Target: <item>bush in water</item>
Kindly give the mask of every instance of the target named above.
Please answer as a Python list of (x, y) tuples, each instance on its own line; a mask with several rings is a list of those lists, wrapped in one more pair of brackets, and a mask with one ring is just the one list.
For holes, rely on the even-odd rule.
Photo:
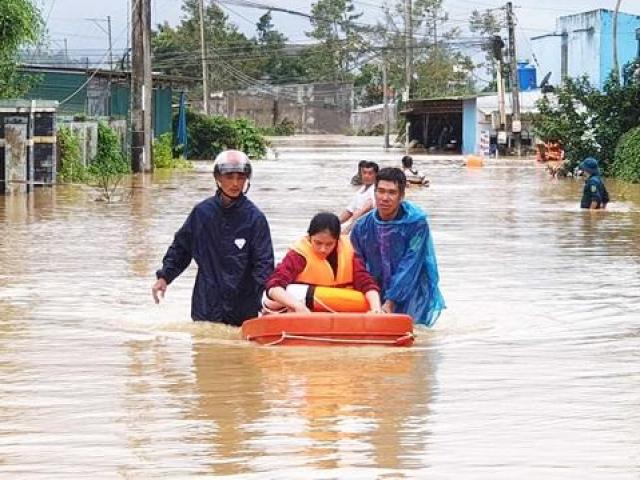
[(153, 146), (153, 151), (154, 167), (160, 169), (192, 169), (192, 163), (182, 158), (174, 158), (173, 137), (171, 133), (167, 132), (154, 139)]
[[(251, 122), (245, 119), (233, 120), (218, 116), (208, 116), (188, 110), (187, 115), (188, 145), (188, 158), (213, 159), (222, 151), (226, 149), (236, 149), (244, 151), (251, 158), (258, 158), (264, 156), (266, 152), (267, 143), (265, 138)], [(177, 125), (177, 114), (174, 118), (174, 131)]]
[(120, 146), (120, 142), (117, 133), (106, 125), (103, 121), (98, 124), (98, 138), (97, 155), (87, 169), (92, 181), (101, 190), (104, 197), (107, 202), (111, 202), (115, 192), (122, 181), (131, 171), (131, 166), (124, 157)]
[(69, 127), (63, 126), (57, 130), (57, 146), (61, 167), (58, 173), (58, 178), (61, 182), (70, 183), (84, 183), (87, 179), (87, 171), (81, 159), (80, 143), (78, 138)]
[(640, 127), (636, 127), (623, 135), (620, 140), (616, 149), (611, 171), (614, 176), (626, 181), (636, 183), (640, 183)]

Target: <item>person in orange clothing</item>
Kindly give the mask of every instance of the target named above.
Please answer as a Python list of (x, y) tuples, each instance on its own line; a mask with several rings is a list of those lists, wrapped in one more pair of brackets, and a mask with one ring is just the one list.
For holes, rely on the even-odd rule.
[(361, 292), (370, 312), (381, 313), (379, 287), (371, 275), (366, 271), (362, 259), (354, 253), (349, 238), (341, 235), (339, 218), (334, 213), (322, 212), (313, 216), (308, 229), (308, 235), (296, 241), (266, 282), (263, 300), (263, 313), (279, 313), (290, 311), (307, 313), (314, 310), (314, 287), (333, 287), (332, 291), (339, 295), (341, 290)]

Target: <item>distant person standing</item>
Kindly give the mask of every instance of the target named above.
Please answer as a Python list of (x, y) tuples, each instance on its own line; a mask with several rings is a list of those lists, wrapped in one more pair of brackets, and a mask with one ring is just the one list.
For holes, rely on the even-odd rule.
[(609, 201), (609, 194), (600, 175), (600, 171), (598, 161), (592, 157), (587, 157), (579, 165), (579, 171), (584, 172), (586, 179), (580, 205), (584, 209), (604, 209)]
[(367, 269), (381, 287), (382, 311), (390, 313), (405, 313), (411, 315), (415, 323), (432, 326), (446, 305), (438, 286), (439, 277), (434, 246), (426, 214), (418, 207), (405, 199), (406, 179), (404, 173), (398, 168), (383, 168), (378, 173), (375, 189), (376, 209), (366, 215), (355, 225), (351, 234), (351, 240), (355, 251), (364, 261)]
[(345, 224), (342, 229), (343, 233), (348, 234), (356, 220), (371, 210), (375, 206), (374, 185), (379, 168), (376, 162), (365, 161), (360, 168), (362, 182), (362, 186), (354, 195), (351, 202), (339, 216), (340, 223)]
[(244, 153), (234, 150), (221, 152), (216, 158), (213, 171), (217, 189), (215, 195), (196, 205), (181, 228), (177, 232), (163, 259), (162, 268), (156, 272), (157, 279), (152, 288), (152, 295), (157, 304), (164, 295), (168, 285), (188, 267), (192, 259), (196, 261), (198, 269), (192, 296), (191, 315), (193, 320), (218, 322), (240, 326), (244, 320), (257, 316), (260, 310), (263, 286), (275, 267), (270, 230), (264, 214), (246, 197), (252, 172), (250, 161)]
[(363, 182), (362, 181), (362, 167), (368, 162), (365, 160), (361, 160), (358, 164), (358, 169), (357, 173), (353, 176), (350, 183), (354, 186), (361, 186)]

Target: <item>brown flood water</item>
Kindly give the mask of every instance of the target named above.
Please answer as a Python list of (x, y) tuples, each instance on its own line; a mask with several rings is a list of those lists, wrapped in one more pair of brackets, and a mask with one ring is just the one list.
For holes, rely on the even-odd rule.
[[(191, 322), (188, 314), (194, 266), (170, 286), (164, 304), (154, 306), (149, 290), (165, 249), (193, 205), (212, 192), (211, 164), (199, 164), (194, 171), (146, 177), (129, 202), (110, 205), (93, 201), (89, 192), (73, 186), (39, 190), (32, 195), (0, 198), (0, 478), (94, 479), (99, 478), (298, 478), (302, 479), (439, 478), (507, 479), (522, 478), (636, 479), (640, 477), (640, 188), (607, 181), (614, 200), (607, 212), (589, 213), (578, 209), (582, 180), (553, 180), (532, 161), (489, 161), (485, 169), (465, 170), (459, 157), (417, 157), (415, 163), (430, 176), (432, 188), (409, 190), (408, 197), (430, 212), (447, 309), (433, 330), (419, 330), (419, 343), (411, 349), (355, 348), (260, 348), (243, 343), (234, 328)], [(278, 144), (278, 160), (255, 162), (255, 176), (249, 196), (264, 210), (271, 224), (277, 259), (305, 229), (312, 214), (323, 208), (339, 212), (353, 192), (348, 183), (359, 159), (374, 159), (382, 165), (398, 165), (401, 152), (382, 153), (379, 138), (299, 137)]]

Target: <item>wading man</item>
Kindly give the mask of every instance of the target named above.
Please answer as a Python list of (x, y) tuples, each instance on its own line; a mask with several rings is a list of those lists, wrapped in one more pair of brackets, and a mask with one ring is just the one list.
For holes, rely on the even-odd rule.
[(264, 284), (273, 271), (274, 259), (270, 230), (264, 214), (246, 197), (252, 172), (250, 161), (244, 152), (229, 150), (219, 154), (215, 160), (213, 173), (217, 187), (216, 194), (196, 205), (181, 228), (177, 232), (163, 259), (162, 268), (156, 272), (157, 279), (152, 288), (152, 295), (157, 304), (164, 295), (168, 285), (184, 271), (193, 259), (199, 265), (192, 296), (191, 313), (193, 320), (218, 322), (240, 326), (246, 319), (256, 317), (261, 307), (261, 298)]
[(434, 247), (426, 214), (419, 207), (404, 199), (406, 184), (406, 177), (400, 168), (383, 168), (378, 173), (375, 185), (376, 208), (367, 214), (354, 226), (351, 236), (353, 246), (357, 254), (361, 256), (367, 269), (381, 287), (382, 311), (390, 313), (405, 313), (411, 316), (416, 323), (432, 326), (446, 305), (438, 286), (439, 278)]

